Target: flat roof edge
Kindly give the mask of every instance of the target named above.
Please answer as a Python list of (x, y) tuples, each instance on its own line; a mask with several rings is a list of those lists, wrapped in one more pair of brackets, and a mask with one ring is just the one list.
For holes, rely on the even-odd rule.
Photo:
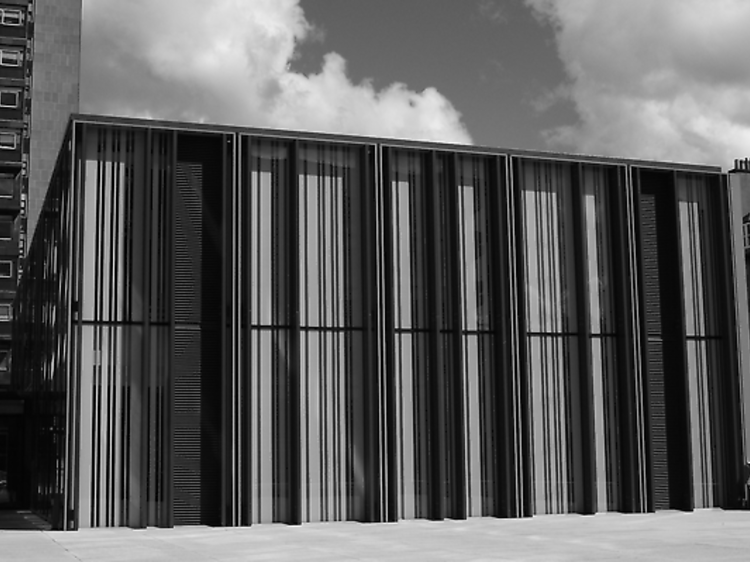
[(382, 145), (386, 147), (454, 151), (468, 153), (490, 155), (502, 155), (562, 161), (573, 161), (615, 165), (626, 165), (671, 170), (678, 170), (717, 173), (723, 173), (721, 166), (597, 155), (487, 146), (392, 138), (287, 129), (279, 129), (208, 123), (117, 116), (80, 113), (70, 115), (70, 126), (74, 123), (128, 127), (164, 129), (183, 132), (240, 134), (288, 139), (318, 140), (356, 144)]

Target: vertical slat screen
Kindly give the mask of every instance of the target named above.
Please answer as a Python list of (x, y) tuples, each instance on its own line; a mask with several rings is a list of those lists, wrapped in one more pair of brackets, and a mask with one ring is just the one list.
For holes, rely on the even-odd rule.
[(681, 249), (678, 201), (673, 173), (664, 171), (639, 170), (639, 181), (641, 220), (640, 239), (643, 282), (647, 372), (647, 396), (649, 408), (649, 422), (647, 438), (650, 442), (651, 456), (652, 504), (655, 509), (688, 509), (692, 507), (692, 497), (688, 397), (689, 393), (686, 369), (687, 353), (685, 330), (683, 268), (684, 264)]
[(715, 234), (716, 226), (712, 219), (716, 214), (717, 194), (708, 177), (694, 174), (677, 174), (678, 207), (681, 236), (682, 268), (682, 281), (684, 289), (684, 311), (686, 322), (687, 368), (693, 472), (693, 494), (696, 508), (714, 507), (720, 504), (723, 492), (719, 475), (723, 469), (722, 459), (726, 456), (721, 428), (722, 393), (721, 374), (725, 370), (723, 352), (725, 343), (721, 329), (721, 301), (718, 256), (718, 245)]
[(179, 135), (176, 158), (174, 201), (175, 224), (174, 237), (174, 311), (175, 321), (173, 370), (174, 414), (173, 439), (174, 461), (174, 518), (176, 524), (219, 524), (221, 520), (221, 479), (222, 451), (221, 392), (224, 384), (221, 358), (222, 260), (223, 213), (222, 209), (223, 173), (223, 139), (217, 136)]
[(363, 331), (363, 281), (360, 274), (363, 249), (357, 218), (363, 201), (357, 149), (302, 143), (298, 154), (299, 228), (300, 377), (301, 390), (302, 450), (302, 512), (304, 521), (355, 520), (364, 518), (365, 496), (364, 374)]
[(490, 200), (490, 190), (500, 188), (491, 184), (489, 160), (481, 157), (459, 157), (457, 181), (459, 229), (459, 258), (457, 266), (460, 272), (459, 294), (461, 315), (461, 339), (463, 366), (461, 381), (464, 386), (464, 425), (466, 449), (466, 474), (467, 516), (485, 516), (497, 514), (498, 478), (500, 463), (509, 461), (500, 457), (497, 450), (499, 439), (495, 422), (500, 381), (500, 377), (511, 377), (510, 373), (502, 373), (495, 343), (495, 332), (501, 329), (501, 323), (493, 316), (494, 299), (499, 298), (500, 284), (494, 288), (491, 274), (493, 252), (491, 230), (500, 227), (501, 222), (494, 215)]
[(289, 293), (287, 279), (290, 258), (287, 254), (289, 184), (287, 143), (272, 140), (253, 142), (247, 145), (247, 180), (249, 208), (248, 220), (250, 239), (248, 246), (250, 342), (248, 378), (250, 386), (250, 398), (248, 438), (250, 470), (250, 504), (252, 522), (287, 521), (290, 515), (290, 487), (298, 484), (289, 479), (289, 447), (293, 446), (287, 437), (288, 406), (287, 401), (289, 371), (292, 367), (289, 360), (290, 316), (287, 299)]
[(588, 360), (578, 356), (579, 323), (586, 320), (577, 318), (574, 259), (572, 206), (578, 203), (572, 199), (571, 170), (568, 164), (536, 162), (521, 162), (519, 177), (524, 231), (523, 243), (526, 291), (525, 315), (528, 338), (527, 365), (530, 381), (533, 457), (534, 501), (535, 513), (559, 513), (576, 512), (582, 508), (580, 397), (576, 390), (579, 386), (579, 361)]
[(146, 521), (140, 524), (161, 526), (166, 523), (167, 513), (172, 507), (167, 505), (167, 487), (171, 487), (171, 475), (168, 468), (169, 446), (168, 432), (170, 428), (167, 396), (170, 367), (169, 353), (170, 285), (172, 277), (170, 259), (171, 234), (168, 229), (171, 215), (170, 196), (172, 181), (171, 167), (172, 153), (171, 134), (154, 132), (150, 152), (151, 169), (147, 171), (147, 180), (150, 184), (150, 198), (151, 216), (150, 261), (148, 265), (150, 289), (150, 298), (146, 305), (150, 320), (146, 380), (143, 384), (147, 391), (144, 407), (147, 411), (145, 418), (148, 438), (146, 475), (147, 497)]
[(583, 218), (584, 242), (586, 247), (588, 284), (589, 331), (591, 339), (590, 363), (592, 374), (594, 422), (595, 478), (597, 483), (596, 511), (617, 511), (620, 507), (621, 490), (620, 485), (621, 472), (620, 445), (620, 427), (618, 379), (626, 375), (618, 370), (617, 345), (617, 323), (615, 302), (617, 282), (614, 275), (613, 252), (619, 251), (614, 247), (611, 222), (613, 199), (613, 186), (609, 184), (610, 170), (604, 167), (583, 166), (581, 176), (584, 214)]
[(431, 452), (428, 364), (428, 304), (425, 298), (429, 276), (426, 260), (428, 234), (426, 223), (426, 173), (424, 156), (417, 152), (394, 153), (389, 172), (392, 207), (391, 211), (393, 278), (385, 281), (393, 287), (395, 368), (396, 408), (396, 429), (399, 487), (399, 517), (406, 519), (430, 517), (429, 477)]
[(668, 447), (666, 421), (666, 407), (663, 374), (663, 353), (661, 337), (661, 306), (659, 292), (659, 274), (656, 223), (656, 199), (654, 195), (642, 194), (640, 199), (644, 289), (646, 314), (648, 365), (648, 387), (650, 406), (651, 465), (653, 484), (654, 505), (655, 509), (669, 509), (669, 495)]
[(131, 216), (142, 213), (145, 202), (139, 180), (144, 172), (144, 134), (126, 130), (90, 130), (83, 148), (85, 172), (81, 185), (85, 212), (82, 226), (85, 258), (82, 271), (83, 299), (79, 306), (83, 322), (81, 346), (80, 504), (78, 517), (80, 526), (117, 526), (133, 523), (131, 496), (140, 494), (141, 479), (131, 479), (142, 453), (139, 418), (132, 418), (134, 406), (140, 407), (140, 395), (134, 401), (131, 392), (131, 379), (140, 373), (142, 345), (138, 323), (143, 321), (143, 303), (139, 301), (144, 281), (142, 261), (134, 258), (143, 246), (142, 232), (131, 227)]
[(14, 351), (14, 374), (35, 398), (33, 506), (52, 519), (66, 503), (60, 525), (88, 527), (446, 518), (722, 506), (731, 495), (730, 445), (739, 430), (723, 409), (736, 381), (727, 380), (731, 320), (727, 318), (718, 176), (607, 163), (580, 162), (400, 145), (396, 146), (232, 132), (203, 133), (89, 123), (76, 128), (74, 169), (62, 159), (50, 188), (15, 309), (23, 332)]

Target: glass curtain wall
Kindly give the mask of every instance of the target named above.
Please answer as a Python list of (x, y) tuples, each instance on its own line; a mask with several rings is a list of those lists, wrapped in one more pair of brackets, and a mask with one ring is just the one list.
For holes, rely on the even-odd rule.
[(518, 165), (525, 288), (525, 312), (533, 469), (534, 513), (559, 513), (616, 510), (620, 504), (620, 428), (618, 384), (617, 338), (615, 309), (616, 285), (614, 275), (612, 221), (611, 168), (567, 163), (521, 160)]
[(394, 328), (394, 348), (396, 399), (396, 431), (400, 518), (426, 518), (430, 515), (429, 462), (431, 452), (428, 365), (429, 304), (426, 300), (428, 279), (434, 275), (428, 271), (426, 242), (432, 237), (427, 229), (426, 160), (421, 152), (401, 152), (391, 165), (392, 241)]
[(722, 377), (725, 370), (723, 352), (724, 346), (722, 326), (721, 286), (719, 257), (721, 253), (716, 234), (718, 226), (714, 223), (719, 204), (716, 186), (712, 185), (710, 177), (704, 175), (677, 173), (676, 180), (682, 261), (682, 278), (684, 297), (686, 363), (690, 419), (690, 440), (692, 452), (693, 498), (695, 508), (714, 507), (722, 492), (719, 488), (725, 455), (725, 445), (722, 438)]
[(521, 216), (523, 227), (524, 278), (526, 285), (525, 313), (527, 336), (527, 365), (529, 381), (534, 500), (534, 513), (558, 513), (575, 512), (583, 508), (581, 397), (578, 391), (581, 373), (578, 341), (580, 320), (577, 314), (577, 303), (573, 209), (576, 202), (573, 194), (571, 165), (562, 163), (521, 161), (519, 168), (520, 176)]
[[(497, 346), (502, 324), (496, 313), (502, 285), (495, 278), (502, 270), (492, 230), (501, 230), (503, 221), (495, 205), (504, 198), (499, 185), (491, 183), (493, 170), (489, 158), (462, 155), (457, 158), (458, 242), (458, 269), (460, 273), (458, 288), (460, 307), (461, 353), (463, 359), (462, 382), (464, 389), (463, 419), (466, 447), (465, 455), (467, 516), (485, 516), (498, 515), (501, 508), (499, 498), (501, 465), (511, 460), (499, 458), (497, 450), (500, 439), (497, 423), (502, 377), (511, 378), (511, 373), (503, 372)], [(495, 197), (491, 197), (491, 190), (495, 190)]]
[(169, 240), (172, 145), (172, 134), (103, 127), (82, 127), (77, 130), (78, 145), (76, 190), (80, 195), (79, 234), (82, 252), (73, 263), (80, 276), (80, 298), (75, 319), (78, 355), (74, 361), (80, 374), (78, 498), (78, 525), (82, 527), (168, 525), (171, 508), (169, 504), (170, 473), (169, 380), (169, 280), (171, 276)]
[[(360, 147), (254, 139), (248, 143), (248, 189), (250, 354), (247, 375), (250, 387), (249, 438), (252, 522), (289, 521), (297, 507), (291, 488), (299, 487), (299, 506), (301, 521), (356, 520), (365, 518), (367, 479), (365, 411), (365, 308), (362, 273), (365, 262), (372, 257), (362, 243), (363, 207), (366, 203)], [(298, 462), (299, 481), (291, 481)], [(298, 404), (290, 397), (299, 396)]]
[(364, 388), (364, 310), (362, 268), (364, 249), (361, 236), (361, 206), (364, 200), (358, 148), (300, 142), (298, 158), (298, 242), (300, 333), (301, 437), (301, 493), (303, 521), (363, 520), (366, 495), (365, 477)]
[(615, 255), (619, 250), (614, 245), (612, 220), (614, 203), (616, 195), (610, 182), (612, 170), (606, 167), (585, 165), (580, 167), (584, 212), (583, 223), (588, 294), (588, 334), (590, 338), (590, 363), (592, 387), (595, 460), (595, 477), (597, 485), (596, 511), (615, 511), (620, 509), (621, 490), (620, 486), (621, 470), (620, 447), (621, 439), (626, 437), (620, 434), (620, 398), (618, 390), (619, 378), (627, 375), (618, 370), (617, 348), (616, 283), (614, 268)]
[(278, 141), (257, 141), (248, 146), (249, 171), (249, 214), (247, 223), (249, 230), (249, 315), (250, 319), (248, 380), (250, 385), (249, 429), (250, 499), (253, 522), (288, 521), (290, 517), (290, 487), (295, 484), (290, 479), (290, 448), (297, 445), (289, 440), (289, 406), (287, 399), (293, 366), (290, 354), (291, 318), (288, 281), (289, 257), (289, 183), (289, 151), (286, 143)]
[(498, 417), (509, 413), (500, 413), (501, 379), (499, 321), (495, 314), (504, 284), (496, 237), (505, 222), (494, 208), (503, 198), (493, 170), (499, 174), (500, 161), (489, 157), (393, 149), (388, 151), (390, 218), (390, 242), (391, 284), (393, 295), (393, 345), (396, 412), (396, 458), (400, 518), (437, 518), (500, 514), (500, 476), (505, 459), (498, 455), (499, 432)]
[[(75, 126), (73, 170), (61, 159), (46, 202), (15, 310), (23, 333), (14, 349), (14, 387), (29, 391), (33, 429), (32, 504), (41, 514), (86, 526), (202, 524), (458, 518), (728, 505), (740, 422), (726, 412), (737, 398), (731, 358), (721, 176), (661, 168), (463, 152), (412, 145), (384, 146), (317, 140), (81, 123)], [(679, 495), (657, 490), (661, 470)], [(678, 452), (663, 466), (660, 440)], [(669, 338), (669, 357), (653, 350)], [(652, 391), (655, 368), (665, 384)]]
[(117, 526), (131, 524), (130, 503), (140, 497), (140, 480), (131, 478), (131, 468), (136, 474), (141, 450), (140, 433), (131, 431), (140, 420), (133, 419), (133, 401), (140, 401), (140, 396), (132, 396), (130, 382), (142, 368), (142, 329), (143, 315), (143, 264), (140, 255), (143, 245), (143, 230), (131, 227), (132, 215), (143, 213), (144, 201), (141, 178), (144, 171), (143, 132), (94, 128), (81, 137), (80, 189), (82, 196), (81, 234), (84, 258), (81, 263), (80, 340), (80, 410), (79, 525), (83, 527)]
[[(71, 335), (69, 329), (71, 285), (71, 271), (68, 260), (74, 242), (73, 195), (70, 188), (71, 154), (69, 145), (64, 144), (51, 180), (44, 210), (40, 215), (34, 238), (39, 241), (27, 256), (24, 282), (19, 285), (14, 307), (13, 344), (13, 388), (25, 397), (25, 456), (19, 464), (25, 473), (11, 473), (6, 476), (18, 482), (19, 503), (29, 505), (34, 512), (47, 519), (55, 529), (72, 529), (75, 522), (70, 518), (68, 509), (76, 504), (72, 492), (78, 464), (70, 431), (76, 425), (76, 411), (69, 408), (76, 394), (71, 386), (69, 344)], [(20, 451), (9, 451), (17, 456)]]

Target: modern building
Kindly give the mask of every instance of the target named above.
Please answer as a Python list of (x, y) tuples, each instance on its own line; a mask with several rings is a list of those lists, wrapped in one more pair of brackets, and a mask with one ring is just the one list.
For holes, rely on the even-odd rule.
[(547, 513), (636, 512), (738, 506), (740, 477), (748, 452), (748, 310), (737, 298), (746, 281), (733, 252), (742, 245), (735, 193), (721, 169), (704, 166), (316, 134), (77, 115), (71, 119), (43, 207), (16, 302), (13, 382), (29, 401), (34, 440), (26, 455), (33, 508), (64, 529), (101, 526), (246, 525), (260, 522), (379, 521), (420, 518), (519, 517)]
[(78, 94), (81, 10), (81, 0), (0, 0), (0, 507), (13, 505), (23, 507), (26, 502), (23, 481), (25, 473), (16, 462), (27, 441), (23, 422), (24, 404), (19, 395), (10, 389), (13, 303), (18, 280), (23, 272), (23, 260), (58, 152), (71, 113), (78, 111)]

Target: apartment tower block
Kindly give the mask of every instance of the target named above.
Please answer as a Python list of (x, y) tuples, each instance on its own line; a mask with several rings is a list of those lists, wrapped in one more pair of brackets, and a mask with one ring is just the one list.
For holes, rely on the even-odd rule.
[(23, 260), (30, 242), (70, 114), (79, 109), (79, 73), (82, 0), (0, 0), (0, 473), (5, 473), (8, 483), (8, 490), (0, 490), (0, 505), (24, 505), (23, 468), (13, 465), (13, 459), (20, 458), (25, 440), (25, 406), (21, 396), (10, 387), (13, 304), (19, 280), (23, 273)]

